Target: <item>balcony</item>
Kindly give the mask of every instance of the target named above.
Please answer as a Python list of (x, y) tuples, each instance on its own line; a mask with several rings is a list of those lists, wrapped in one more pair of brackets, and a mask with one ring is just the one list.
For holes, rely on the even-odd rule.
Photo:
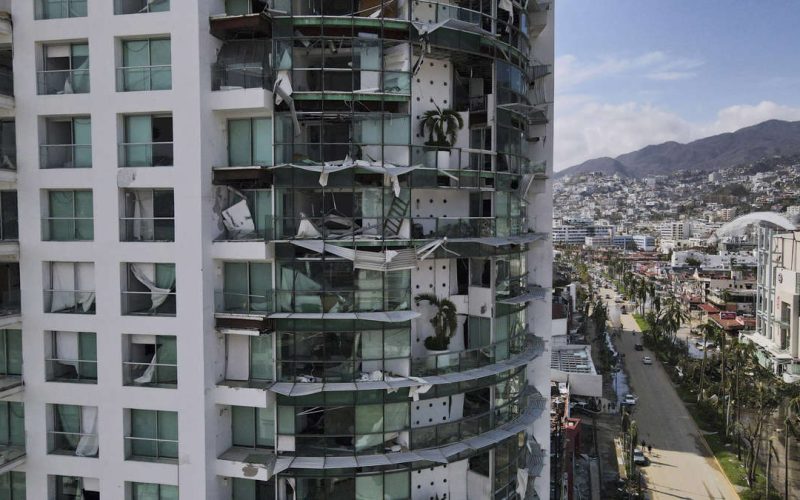
[(37, 72), (37, 91), (39, 95), (81, 94), (90, 92), (90, 86), (89, 69), (73, 69), (71, 70), (50, 70)]
[(262, 317), (275, 312), (275, 294), (271, 291), (261, 294), (247, 294), (222, 291), (215, 291), (215, 311), (218, 316), (235, 316), (239, 317), (256, 316)]
[(532, 335), (516, 335), (510, 339), (471, 349), (442, 353), (430, 354), (426, 356), (412, 358), (411, 365), (411, 375), (419, 377), (442, 377), (446, 380), (450, 378), (448, 374), (469, 373), (474, 370), (481, 373), (475, 376), (485, 376), (507, 370), (511, 367), (520, 366), (532, 360), (543, 352), (544, 344), (542, 340)]
[(171, 65), (152, 65), (150, 66), (133, 66), (117, 68), (117, 92), (144, 91), (170, 90), (172, 80)]
[(123, 143), (119, 145), (119, 157), (118, 159), (120, 167), (168, 167), (174, 165), (173, 146), (173, 142), (151, 142), (147, 143)]
[(145, 13), (152, 13), (170, 11), (170, 0), (114, 0), (114, 15), (123, 15)]
[(235, 2), (228, 0), (226, 4), (226, 13), (210, 16), (210, 32), (212, 36), (222, 40), (227, 40), (239, 38), (270, 38), (272, 33), (272, 22), (266, 0), (247, 0)]
[(58, 290), (50, 289), (43, 292), (44, 295), (45, 313), (71, 314), (95, 314), (95, 294), (94, 290)]
[(97, 384), (97, 360), (60, 359), (48, 358), (45, 359), (46, 377), (47, 381), (75, 383), (93, 384)]
[(56, 19), (82, 17), (87, 17), (87, 0), (36, 0), (35, 7), (35, 19), (39, 20), (50, 19)]
[(40, 146), (40, 169), (67, 168), (92, 168), (92, 148), (91, 144), (45, 144)]
[(130, 386), (168, 388), (177, 388), (177, 364), (171, 363), (159, 363), (151, 360), (138, 362), (130, 361), (123, 362), (123, 385)]

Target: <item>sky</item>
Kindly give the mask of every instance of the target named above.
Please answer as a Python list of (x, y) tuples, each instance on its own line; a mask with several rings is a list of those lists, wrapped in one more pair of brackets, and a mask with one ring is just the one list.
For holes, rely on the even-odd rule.
[(556, 30), (555, 95), (555, 171), (560, 170), (593, 158), (618, 155), (668, 141), (686, 142), (724, 132), (729, 132), (770, 119), (800, 120), (800, 0), (561, 0), (555, 3)]

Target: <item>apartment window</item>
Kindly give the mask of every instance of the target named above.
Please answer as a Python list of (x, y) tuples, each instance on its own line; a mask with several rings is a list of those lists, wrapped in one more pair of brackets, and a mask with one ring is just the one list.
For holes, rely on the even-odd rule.
[(99, 453), (97, 430), (97, 407), (57, 404), (51, 404), (49, 408), (49, 416), (51, 420), (48, 443), (48, 453), (53, 454), (63, 454), (84, 457), (97, 457)]
[(22, 345), (21, 330), (15, 329), (4, 329), (0, 331), (0, 376), (22, 376)]
[(87, 17), (87, 4), (86, 0), (36, 0), (34, 14), (36, 20), (66, 18), (83, 17)]
[(118, 69), (117, 91), (134, 91), (167, 90), (171, 89), (171, 42), (169, 38), (154, 38), (139, 40), (122, 40), (122, 67)]
[(123, 191), (122, 212), (120, 219), (120, 241), (134, 242), (143, 241), (174, 241), (175, 232), (174, 211), (174, 195), (172, 189), (131, 189)]
[(275, 493), (275, 482), (273, 478), (268, 481), (261, 481), (236, 478), (231, 478), (232, 482), (232, 500), (275, 500), (277, 497)]
[(46, 377), (48, 381), (87, 383), (97, 383), (97, 359), (96, 332), (76, 332), (54, 331), (48, 333), (49, 341), (46, 347)]
[(11, 263), (9, 264), (0, 264), (0, 317), (19, 314), (20, 310), (20, 284), (19, 263)]
[(12, 471), (0, 475), (0, 498), (7, 500), (26, 500), (25, 473), (21, 472)]
[(91, 131), (91, 121), (89, 117), (52, 117), (44, 120), (44, 139), (40, 147), (40, 168), (44, 169), (57, 168), (92, 168)]
[(0, 169), (9, 170), (16, 170), (16, 145), (15, 122), (14, 120), (0, 120)]
[(49, 476), (49, 489), (54, 500), (99, 500), (100, 498), (98, 489), (99, 483), (97, 479), (92, 479), (73, 476)]
[(129, 409), (130, 421), (130, 433), (126, 438), (127, 444), (126, 448), (128, 459), (156, 459), (178, 459), (178, 413), (173, 411), (159, 411), (151, 410)]
[(232, 406), (232, 442), (234, 446), (239, 446), (251, 448), (272, 448), (275, 444), (275, 429), (274, 408), (254, 408), (250, 407)]
[(92, 241), (94, 236), (93, 213), (93, 195), (91, 190), (74, 191), (47, 191), (48, 214), (43, 221), (43, 241)]
[(224, 279), (223, 302), (223, 312), (260, 313), (273, 311), (272, 265), (268, 263), (250, 262), (225, 262), (223, 270)]
[(81, 43), (50, 44), (42, 46), (43, 53), (41, 69), (38, 73), (37, 84), (37, 94), (44, 95), (86, 93), (90, 92), (90, 82), (89, 71), (90, 67), (88, 43)]
[(178, 486), (149, 483), (137, 483), (129, 483), (130, 487), (130, 500), (178, 500)]
[(175, 336), (149, 335), (126, 335), (124, 370), (124, 384), (130, 386), (139, 386), (173, 388), (177, 388), (177, 345)]
[(273, 164), (272, 149), (272, 120), (268, 118), (252, 118), (248, 119), (237, 119), (228, 121), (228, 149), (230, 166), (269, 166)]
[(123, 139), (120, 149), (119, 167), (142, 167), (173, 166), (173, 124), (171, 115), (128, 115), (123, 118)]
[(54, 313), (95, 314), (94, 263), (78, 262), (46, 262), (44, 273), (44, 312)]
[(16, 241), (18, 238), (18, 216), (17, 191), (0, 191), (0, 240), (7, 241)]
[(24, 447), (25, 443), (24, 420), (24, 406), (22, 402), (18, 402), (0, 401), (0, 446), (5, 447)]
[(114, 15), (121, 15), (143, 13), (164, 12), (170, 10), (170, 0), (115, 0), (114, 5)]
[(269, 381), (274, 380), (273, 359), (273, 337), (270, 333), (256, 336), (230, 335), (226, 336), (227, 360), (225, 379), (231, 381)]
[(141, 315), (174, 316), (176, 312), (176, 293), (175, 264), (169, 263), (126, 263), (125, 268), (123, 299), (123, 315)]

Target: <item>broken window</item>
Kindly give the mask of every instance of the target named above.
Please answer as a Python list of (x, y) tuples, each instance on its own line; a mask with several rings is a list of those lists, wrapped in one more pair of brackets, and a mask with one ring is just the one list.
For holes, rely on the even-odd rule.
[(45, 297), (44, 306), (45, 312), (52, 313), (95, 314), (95, 296), (94, 263), (84, 262), (46, 262), (45, 267), (44, 279)]
[(52, 44), (42, 45), (43, 55), (41, 68), (38, 74), (37, 83), (38, 95), (85, 93), (90, 92), (89, 65), (89, 52), (88, 43)]
[(153, 335), (126, 335), (126, 347), (127, 352), (123, 366), (125, 385), (172, 388), (177, 388), (177, 344), (175, 336)]
[(174, 193), (172, 189), (127, 189), (122, 192), (122, 211), (120, 219), (120, 241), (174, 241), (175, 231), (174, 206)]
[(96, 334), (92, 332), (76, 332), (54, 331), (49, 333), (49, 344), (46, 353), (46, 362), (47, 380), (67, 382), (97, 383), (97, 351)]
[(173, 166), (173, 123), (171, 114), (163, 115), (129, 115), (123, 117), (123, 140), (120, 146), (120, 167), (144, 167)]
[(91, 121), (89, 117), (54, 117), (45, 119), (44, 128), (44, 137), (40, 149), (40, 168), (90, 168), (92, 164), (91, 131)]
[(123, 301), (123, 315), (135, 315), (139, 314), (161, 316), (174, 316), (176, 312), (176, 294), (175, 263), (129, 263), (124, 265), (124, 276), (122, 297)]

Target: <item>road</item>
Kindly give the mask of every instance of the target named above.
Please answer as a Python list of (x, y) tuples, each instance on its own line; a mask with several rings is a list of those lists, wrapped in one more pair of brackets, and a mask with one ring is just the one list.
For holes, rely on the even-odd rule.
[[(632, 316), (626, 313), (622, 318), (623, 334), (614, 341), (618, 352), (626, 357), (624, 363), (631, 389), (639, 398), (633, 416), (638, 425), (640, 438), (653, 445), (651, 465), (644, 468), (649, 491), (652, 499), (739, 499), (738, 495), (708, 449), (696, 425), (674, 389), (660, 363), (650, 351), (636, 352), (633, 345), (641, 341), (641, 332), (634, 335), (630, 332), (639, 330)], [(642, 365), (642, 356), (651, 356), (654, 365)]]

